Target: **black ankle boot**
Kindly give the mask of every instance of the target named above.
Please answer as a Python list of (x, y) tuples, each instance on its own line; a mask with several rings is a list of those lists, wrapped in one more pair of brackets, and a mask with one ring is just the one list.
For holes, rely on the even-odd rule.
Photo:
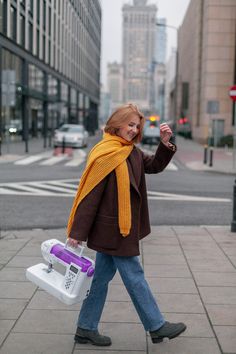
[(153, 343), (157, 343), (162, 342), (164, 338), (167, 338), (172, 339), (178, 336), (185, 331), (187, 327), (186, 326), (184, 323), (173, 323), (165, 322), (163, 326), (157, 330), (153, 331), (150, 331), (150, 335)]
[(111, 339), (111, 338), (106, 336), (100, 335), (98, 331), (93, 331), (84, 329), (77, 327), (77, 329), (74, 339), (76, 342), (81, 344), (90, 343), (94, 345), (101, 346), (109, 346), (112, 344)]

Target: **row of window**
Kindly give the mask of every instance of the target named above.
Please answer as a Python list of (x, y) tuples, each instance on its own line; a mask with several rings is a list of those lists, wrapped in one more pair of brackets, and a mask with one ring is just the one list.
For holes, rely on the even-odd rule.
[[(87, 13), (95, 13), (97, 1), (89, 2), (87, 8), (79, 1), (78, 6), (80, 17), (75, 11), (70, 1), (58, 0), (59, 1), (39, 0), (36, 2), (30, 0), (27, 10), (25, 1), (21, 1), (19, 9), (15, 1), (10, 1), (9, 25), (7, 22), (7, 14), (8, 10), (6, 1), (0, 0), (0, 31), (44, 61), (70, 79), (77, 82), (81, 86), (95, 96), (99, 96), (100, 56), (100, 34), (101, 19), (98, 13), (93, 17), (88, 18)], [(95, 34), (93, 32), (99, 21), (99, 26)], [(37, 22), (34, 21), (33, 16), (36, 16)], [(86, 24), (88, 30), (87, 31), (84, 24)], [(36, 9), (33, 8), (36, 3)]]

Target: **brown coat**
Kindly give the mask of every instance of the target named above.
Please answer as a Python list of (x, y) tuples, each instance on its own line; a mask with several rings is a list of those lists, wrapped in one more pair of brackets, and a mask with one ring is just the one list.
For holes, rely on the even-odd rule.
[(116, 177), (114, 170), (91, 191), (79, 205), (76, 212), (70, 235), (71, 238), (82, 241), (87, 241), (87, 246), (92, 249), (102, 253), (119, 256), (135, 256), (140, 254), (139, 249), (139, 240), (150, 234), (150, 227), (146, 186), (145, 177), (145, 173), (157, 173), (163, 171), (170, 161), (175, 152), (170, 149), (160, 142), (155, 155), (150, 156), (145, 154), (135, 146), (127, 160), (131, 186), (130, 193), (132, 216), (132, 224), (130, 233), (126, 238), (120, 234), (118, 222), (118, 201)]

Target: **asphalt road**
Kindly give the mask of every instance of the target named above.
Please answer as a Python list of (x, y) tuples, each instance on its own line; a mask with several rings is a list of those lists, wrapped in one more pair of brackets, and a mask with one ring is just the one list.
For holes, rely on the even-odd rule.
[[(0, 166), (0, 230), (6, 230), (11, 229), (54, 228), (66, 227), (67, 220), (78, 181), (85, 163), (75, 167), (69, 167), (62, 163), (51, 166), (43, 166), (37, 163), (20, 167), (11, 162)], [(147, 175), (147, 182), (149, 202), (150, 220), (152, 225), (226, 225), (232, 222), (232, 200), (234, 179), (232, 175), (192, 171), (179, 164), (177, 160), (173, 160), (174, 164), (169, 167), (174, 167), (156, 175)]]

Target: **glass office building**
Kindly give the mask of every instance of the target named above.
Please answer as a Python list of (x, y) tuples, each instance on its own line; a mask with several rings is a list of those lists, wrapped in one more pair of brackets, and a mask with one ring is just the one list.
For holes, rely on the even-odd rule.
[(100, 69), (101, 35), (101, 6), (99, 0), (0, 0), (0, 127), (0, 133), (2, 139), (11, 134), (17, 134), (25, 140), (39, 136), (50, 137), (55, 129), (63, 123), (82, 123), (91, 134), (97, 129), (98, 117)]

